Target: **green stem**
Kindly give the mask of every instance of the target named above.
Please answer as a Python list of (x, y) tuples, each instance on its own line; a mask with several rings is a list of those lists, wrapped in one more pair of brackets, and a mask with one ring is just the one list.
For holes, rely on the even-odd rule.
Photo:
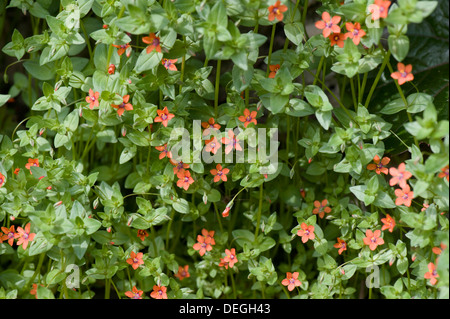
[(361, 86), (361, 89), (359, 93), (358, 99), (358, 103), (362, 103), (362, 101), (364, 94), (366, 84), (368, 75), (368, 72), (364, 74), (363, 79)]
[[(313, 83), (312, 85), (316, 85), (317, 81), (320, 81), (319, 77), (320, 71), (321, 73), (322, 65), (324, 60), (324, 56), (322, 56), (319, 62), (319, 64), (317, 68), (316, 73), (314, 78)], [(323, 85), (325, 84), (321, 81)]]
[(110, 286), (111, 280), (110, 278), (106, 278), (105, 281), (105, 299), (110, 299)]
[(260, 186), (259, 199), (259, 203), (257, 219), (256, 228), (254, 238), (255, 240), (255, 242), (258, 236), (260, 225), (260, 223), (262, 211), (263, 189), (263, 182)]
[(272, 27), (272, 31), (271, 35), (269, 51), (268, 56), (267, 68), (266, 73), (266, 77), (268, 77), (270, 70), (269, 66), (271, 65), (271, 58), (273, 47), (274, 40), (276, 28), (276, 23), (274, 23)]
[(353, 78), (350, 78), (351, 91), (352, 95), (353, 102), (355, 111), (357, 111), (358, 107), (356, 96), (355, 88), (354, 86), (354, 82)]
[(232, 270), (230, 269), (230, 274), (232, 285), (233, 295), (234, 299), (237, 299), (236, 288), (234, 277), (232, 272), (231, 272)]
[(218, 60), (217, 63), (216, 74), (215, 85), (215, 89), (214, 108), (215, 116), (217, 119), (218, 113), (218, 106), (220, 83), (221, 62), (221, 61), (222, 60)]
[(372, 85), (368, 95), (366, 99), (365, 106), (367, 109), (370, 102), (372, 96), (375, 90), (383, 72), (389, 60), (391, 52), (389, 50), (385, 55), (382, 64), (374, 81)]

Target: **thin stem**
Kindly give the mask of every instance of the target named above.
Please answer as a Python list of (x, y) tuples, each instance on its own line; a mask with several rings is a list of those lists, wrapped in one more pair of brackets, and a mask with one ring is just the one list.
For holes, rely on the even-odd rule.
[(352, 95), (353, 102), (355, 111), (357, 111), (358, 107), (356, 96), (355, 88), (354, 86), (354, 82), (353, 78), (350, 78), (351, 91)]
[(219, 100), (218, 102), (219, 97), (220, 81), (221, 64), (221, 60), (218, 60), (217, 63), (216, 73), (215, 86), (215, 91), (214, 106), (214, 110), (216, 118), (217, 118), (218, 114), (218, 106)]
[[(320, 71), (321, 73), (322, 65), (324, 60), (324, 56), (322, 56), (319, 62), (319, 64), (317, 68), (313, 83), (312, 85), (316, 85), (317, 81), (320, 81), (319, 77)], [(325, 84), (321, 81), (323, 85)]]
[(389, 60), (391, 52), (389, 50), (385, 55), (382, 64), (374, 81), (368, 95), (365, 104), (365, 106), (367, 109), (370, 102), (370, 101), (376, 87), (377, 87), (378, 81), (379, 81), (384, 70)]
[(364, 94), (366, 84), (368, 76), (368, 72), (364, 74), (362, 82), (360, 91), (358, 97), (358, 104), (361, 103), (362, 103), (362, 101)]
[(259, 231), (260, 225), (261, 216), (262, 212), (262, 208), (263, 190), (263, 182), (260, 186), (259, 199), (259, 203), (257, 219), (255, 234), (254, 236), (255, 240), (257, 239)]
[(268, 77), (270, 70), (269, 66), (271, 65), (271, 58), (273, 47), (274, 40), (276, 28), (276, 22), (272, 27), (272, 31), (271, 35), (269, 51), (268, 56), (267, 68), (266, 73), (266, 77)]

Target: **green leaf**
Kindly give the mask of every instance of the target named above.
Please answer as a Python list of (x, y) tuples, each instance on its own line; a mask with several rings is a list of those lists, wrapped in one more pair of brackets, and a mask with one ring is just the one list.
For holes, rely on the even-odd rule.
[(147, 54), (146, 49), (144, 49), (139, 56), (136, 62), (135, 69), (134, 67), (135, 72), (140, 73), (144, 71), (151, 70), (153, 69), (160, 64), (163, 57), (163, 54), (158, 52), (155, 50)]

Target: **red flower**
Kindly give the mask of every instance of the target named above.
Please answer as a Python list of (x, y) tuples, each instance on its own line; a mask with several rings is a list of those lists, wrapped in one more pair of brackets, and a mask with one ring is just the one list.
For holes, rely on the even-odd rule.
[(24, 251), (27, 247), (29, 242), (33, 240), (36, 234), (34, 233), (30, 233), (30, 223), (28, 223), (25, 227), (25, 229), (19, 226), (17, 229), (18, 240), (17, 243), (18, 246), (22, 245), (22, 249), (23, 247)]
[(203, 228), (202, 231), (202, 236), (205, 237), (205, 242), (212, 244), (210, 245), (215, 245), (215, 243), (214, 236), (215, 232), (214, 230), (208, 231), (208, 230)]
[(331, 33), (340, 33), (341, 30), (338, 24), (341, 20), (341, 16), (335, 16), (331, 17), (329, 13), (325, 11), (325, 12), (322, 13), (322, 20), (317, 21), (315, 24), (316, 28), (323, 30), (322, 34), (323, 34), (324, 37), (328, 37)]
[(288, 10), (287, 6), (283, 5), (282, 6), (279, 0), (275, 2), (275, 4), (268, 7), (269, 15), (268, 14), (268, 19), (269, 21), (273, 21), (275, 18), (279, 21), (282, 21), (284, 17), (283, 12), (285, 12)]
[(133, 299), (142, 299), (143, 290), (139, 290), (134, 286), (133, 285), (132, 291), (129, 291), (125, 292), (125, 295), (130, 298)]
[(222, 139), (222, 144), (226, 144), (225, 153), (227, 154), (231, 152), (234, 147), (237, 151), (242, 151), (242, 147), (240, 146), (239, 141), (236, 137), (233, 131), (234, 130), (229, 129), (228, 133), (229, 139), (224, 137)]
[(185, 267), (179, 266), (178, 273), (174, 275), (181, 281), (185, 278), (189, 278), (190, 276), (189, 271), (188, 273), (189, 265), (188, 265), (183, 266)]
[(141, 252), (137, 254), (132, 251), (130, 254), (130, 258), (127, 259), (126, 262), (131, 265), (133, 266), (131, 267), (135, 270), (142, 264), (144, 264), (143, 257), (143, 253), (141, 253)]
[(154, 33), (150, 33), (149, 36), (144, 37), (142, 38), (142, 42), (149, 44), (146, 49), (147, 54), (155, 50), (160, 53), (161, 53), (160, 38), (156, 36), (155, 35)]
[(168, 123), (171, 119), (175, 117), (175, 115), (170, 113), (169, 112), (167, 106), (162, 110), (157, 110), (158, 117), (155, 117), (154, 122), (160, 122), (164, 125), (163, 126), (167, 127)]
[(383, 173), (387, 175), (389, 171), (385, 166), (386, 165), (390, 162), (390, 158), (386, 157), (383, 157), (380, 162), (380, 157), (377, 155), (375, 155), (374, 160), (373, 158), (374, 163), (368, 164), (367, 167), (368, 170), (376, 170), (374, 171), (378, 174)]
[(324, 217), (325, 213), (330, 213), (331, 211), (331, 209), (328, 205), (327, 207), (328, 203), (327, 199), (323, 199), (322, 202), (316, 200), (314, 203), (315, 209), (313, 209), (313, 214), (318, 214), (321, 219)]
[(251, 113), (247, 107), (244, 111), (244, 115), (239, 117), (238, 120), (244, 123), (245, 129), (251, 123), (257, 124), (256, 115), (257, 117), (257, 111), (252, 111)]
[(217, 164), (215, 169), (210, 170), (211, 174), (214, 175), (214, 182), (218, 182), (221, 180), (225, 182), (227, 181), (227, 177), (226, 174), (228, 174), (230, 170), (227, 168), (222, 168), (221, 164)]
[(202, 122), (201, 125), (205, 130), (203, 131), (203, 135), (206, 136), (210, 134), (210, 130), (213, 129), (217, 129), (217, 130), (221, 128), (221, 127), (219, 124), (215, 123), (215, 119), (211, 117), (208, 121), (209, 122)]
[(198, 235), (197, 238), (197, 244), (196, 242), (193, 246), (193, 249), (199, 251), (200, 256), (203, 256), (208, 250), (208, 252), (212, 250), (212, 248), (210, 240), (206, 240), (208, 239), (201, 235)]
[(0, 174), (0, 188), (5, 184), (6, 180), (5, 176), (1, 173)]
[(391, 3), (391, 1), (379, 0), (375, 0), (374, 4), (369, 5), (368, 8), (369, 10), (372, 14), (372, 20), (377, 20), (381, 18), (386, 18), (388, 14), (388, 10)]
[(184, 171), (180, 171), (177, 173), (177, 177), (180, 179), (177, 182), (177, 186), (186, 190), (188, 190), (189, 187), (194, 181), (192, 177), (190, 172), (186, 170), (182, 170)]
[(13, 173), (16, 175), (18, 175), (20, 170), (20, 168), (16, 168)]
[(282, 280), (281, 284), (285, 286), (287, 286), (288, 290), (290, 291), (294, 290), (294, 288), (299, 286), (302, 284), (298, 279), (299, 274), (298, 272), (290, 273), (292, 272), (287, 272), (286, 274), (286, 278)]
[(132, 49), (129, 43), (125, 44), (119, 45), (112, 45), (117, 48), (118, 48), (118, 50), (117, 52), (120, 57), (123, 53), (126, 53), (126, 56), (129, 57), (131, 53)]
[(167, 295), (166, 293), (167, 289), (165, 286), (155, 285), (153, 286), (153, 290), (150, 295), (150, 296), (155, 299), (167, 299)]
[(221, 143), (215, 138), (217, 137), (213, 137), (213, 139), (207, 140), (205, 142), (205, 151), (207, 152), (211, 152), (214, 154), (216, 154), (218, 150), (221, 146)]
[(167, 144), (165, 144), (161, 146), (157, 146), (154, 148), (162, 153), (159, 154), (159, 158), (160, 160), (166, 157), (170, 159), (171, 157), (172, 159), (172, 155), (170, 151), (168, 151), (167, 146)]
[(333, 247), (339, 249), (338, 251), (339, 255), (341, 255), (343, 251), (347, 250), (347, 246), (346, 242), (338, 237), (337, 240), (338, 241), (337, 243), (333, 245)]
[(189, 168), (189, 165), (182, 162), (183, 161), (177, 162), (170, 160), (171, 164), (174, 165), (173, 170), (174, 174), (177, 175), (179, 171), (180, 172), (185, 172), (183, 171)]
[(225, 262), (229, 264), (227, 265), (231, 268), (233, 268), (234, 264), (238, 262), (238, 260), (236, 256), (236, 253), (234, 248), (230, 249), (232, 250), (226, 249), (225, 248), (225, 253), (226, 255), (223, 260)]
[(95, 92), (91, 89), (89, 89), (89, 94), (85, 99), (88, 104), (89, 102), (89, 108), (92, 109), (99, 106), (99, 92)]
[(446, 178), (448, 182), (449, 180), (449, 165), (446, 165), (445, 167), (441, 169), (441, 171), (438, 175), (439, 178)]
[(429, 270), (424, 276), (425, 279), (430, 279), (430, 283), (431, 285), (435, 285), (437, 283), (437, 279), (439, 276), (437, 272), (436, 267), (434, 263), (430, 262), (428, 265), (428, 270)]
[(372, 232), (372, 230), (368, 229), (366, 231), (366, 236), (363, 240), (364, 244), (369, 246), (370, 250), (372, 250), (372, 251), (376, 249), (378, 245), (380, 245), (384, 244), (384, 242), (383, 238), (380, 237), (381, 233), (381, 231), (379, 230), (375, 230), (375, 232)]
[(383, 223), (384, 224), (381, 229), (383, 231), (387, 229), (392, 233), (394, 228), (396, 224), (395, 219), (388, 214), (386, 214), (386, 218), (382, 218), (381, 220)]
[(123, 97), (123, 101), (121, 104), (117, 105), (111, 104), (112, 107), (117, 109), (117, 114), (120, 116), (122, 116), (125, 111), (129, 111), (133, 110), (133, 108), (132, 104), (128, 103), (129, 101), (130, 96), (128, 94), (124, 96)]
[(227, 206), (222, 213), (222, 215), (224, 218), (229, 216), (229, 212), (231, 209), (232, 208)]
[(337, 45), (341, 48), (345, 47), (344, 46), (344, 41), (346, 38), (345, 34), (339, 33), (333, 33), (335, 34), (331, 34), (327, 37), (329, 38), (331, 42), (331, 46)]
[(392, 73), (391, 76), (393, 79), (397, 80), (399, 85), (401, 85), (405, 83), (406, 82), (411, 81), (414, 79), (414, 75), (410, 72), (412, 72), (412, 65), (410, 64), (405, 66), (403, 63), (399, 62), (397, 66), (398, 71)]
[(161, 62), (166, 69), (169, 70), (173, 71), (177, 71), (175, 64), (177, 61), (177, 59), (169, 59), (163, 58)]
[(115, 73), (115, 70), (116, 68), (114, 64), (110, 64), (110, 66), (108, 68), (108, 73), (111, 75)]
[(347, 33), (345, 33), (346, 38), (348, 38), (352, 39), (355, 45), (358, 45), (360, 43), (360, 39), (366, 35), (366, 33), (365, 31), (361, 29), (361, 26), (359, 22), (354, 23), (348, 22), (346, 24)]
[(302, 223), (301, 225), (301, 229), (297, 231), (297, 235), (300, 237), (302, 237), (302, 242), (305, 243), (309, 240), (315, 240), (314, 227), (313, 225), (307, 225), (306, 223)]
[(37, 167), (39, 167), (39, 160), (37, 159), (28, 159), (28, 163), (25, 166), (26, 168), (30, 170), (30, 174), (32, 174), (31, 169), (32, 166)]
[(396, 205), (399, 206), (403, 204), (404, 205), (408, 207), (410, 207), (412, 199), (413, 199), (414, 195), (414, 194), (410, 189), (409, 185), (405, 185), (407, 186), (401, 189), (397, 189), (394, 191), (397, 198), (395, 202)]
[(150, 236), (149, 235), (146, 230), (141, 229), (137, 231), (137, 237), (141, 239), (141, 241), (144, 241), (146, 237)]
[(274, 65), (269, 65), (270, 72), (268, 77), (270, 78), (274, 78), (275, 77), (277, 72), (280, 68), (280, 65), (278, 64)]
[(389, 170), (390, 175), (393, 176), (390, 180), (389, 184), (391, 185), (389, 186), (393, 186), (397, 184), (402, 188), (406, 187), (407, 185), (407, 180), (412, 177), (412, 174), (408, 171), (405, 170), (405, 163), (401, 163), (398, 167), (398, 169), (393, 167), (392, 166)]
[(2, 232), (4, 233), (1, 237), (0, 239), (2, 242), (7, 240), (9, 245), (12, 246), (15, 239), (19, 237), (19, 235), (15, 230), (15, 226), (13, 225), (11, 225), (10, 229), (9, 229), (5, 227), (1, 227)]

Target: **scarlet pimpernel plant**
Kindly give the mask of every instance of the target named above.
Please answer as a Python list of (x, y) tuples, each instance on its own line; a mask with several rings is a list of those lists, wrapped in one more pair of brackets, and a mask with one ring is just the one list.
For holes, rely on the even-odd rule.
[(143, 299), (159, 304), (161, 299), (250, 299), (425, 299), (449, 297), (449, 173), (448, 1), (408, 0), (52, 0), (0, 0), (1, 62), (3, 79), (0, 88), (0, 299), (92, 299)]

